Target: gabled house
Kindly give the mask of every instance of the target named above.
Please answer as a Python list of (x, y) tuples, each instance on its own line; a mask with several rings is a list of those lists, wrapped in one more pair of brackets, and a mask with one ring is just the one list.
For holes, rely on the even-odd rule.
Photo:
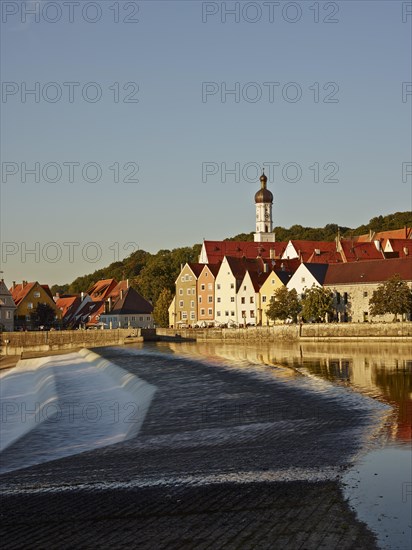
[(249, 325), (261, 325), (262, 321), (262, 310), (260, 302), (260, 296), (259, 291), (269, 275), (266, 264), (263, 272), (250, 271), (246, 271), (244, 276), (239, 286), (237, 294), (236, 322), (244, 326)]
[(73, 317), (71, 324), (71, 328), (89, 328), (97, 326), (100, 320), (100, 315), (104, 313), (105, 303), (104, 301), (92, 301), (90, 297), (87, 295), (80, 305), (80, 308), (76, 312)]
[(105, 304), (105, 312), (100, 315), (99, 324), (107, 328), (154, 328), (153, 313), (153, 308), (152, 304), (142, 297), (136, 290), (131, 287), (124, 289), (120, 288), (118, 297), (113, 303), (110, 295)]
[(274, 321), (270, 320), (267, 316), (267, 310), (270, 304), (271, 299), (277, 289), (283, 286), (286, 286), (292, 276), (292, 272), (282, 271), (271, 271), (259, 291), (260, 297), (260, 301), (262, 312), (262, 325), (265, 326), (274, 324)]
[(302, 297), (307, 289), (309, 289), (313, 286), (323, 286), (324, 279), (328, 268), (328, 264), (302, 263), (295, 272), (287, 283), (288, 290), (295, 289), (299, 296)]
[(33, 321), (33, 314), (39, 304), (46, 304), (54, 310), (55, 316), (55, 321), (61, 321), (61, 312), (55, 303), (48, 285), (41, 285), (37, 282), (31, 282), (24, 281), (20, 285), (13, 282), (13, 286), (10, 288), (10, 292), (16, 305), (15, 316), (15, 328), (31, 330), (38, 328)]
[(56, 296), (55, 299), (56, 306), (60, 309), (61, 313), (62, 323), (64, 328), (73, 328), (78, 325), (77, 320), (79, 316), (81, 311), (88, 302), (93, 303), (90, 297), (82, 292), (80, 295), (68, 295)]
[(11, 293), (7, 288), (5, 284), (3, 278), (0, 281), (0, 331), (4, 330), (5, 331), (12, 332), (14, 329), (14, 315), (16, 308), (16, 306)]
[(205, 265), (198, 263), (186, 263), (181, 270), (175, 282), (176, 288), (176, 300), (175, 321), (172, 325), (177, 328), (183, 325), (192, 325), (197, 322), (197, 305), (198, 301), (197, 292), (197, 280)]
[(198, 308), (197, 315), (198, 322), (202, 325), (212, 325), (215, 317), (215, 280), (220, 267), (220, 263), (214, 264), (205, 264), (198, 278), (197, 283)]
[[(334, 306), (336, 313), (336, 320), (343, 322), (365, 322), (370, 320), (369, 301), (378, 286), (397, 274), (412, 288), (412, 257), (398, 259), (376, 260), (360, 262), (354, 262), (329, 266), (323, 283), (325, 287), (333, 291), (334, 295)], [(392, 322), (393, 318), (392, 314), (373, 318), (380, 321)], [(410, 313), (407, 318), (411, 319)]]

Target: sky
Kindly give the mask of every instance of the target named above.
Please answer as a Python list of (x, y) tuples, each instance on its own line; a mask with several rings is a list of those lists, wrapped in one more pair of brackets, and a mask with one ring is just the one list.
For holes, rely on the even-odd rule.
[(274, 195), (273, 224), (288, 227), (295, 224), (318, 227), (333, 223), (356, 228), (373, 217), (411, 209), (411, 107), (412, 103), (411, 44), (412, 2), (378, 0), (326, 2), (263, 2), (146, 1), (1, 1), (1, 220), (1, 267), (7, 285), (23, 280), (63, 284), (122, 259), (138, 248), (153, 252), (219, 239), (254, 230), (255, 215), (254, 198), (262, 166), (266, 167), (268, 186)]

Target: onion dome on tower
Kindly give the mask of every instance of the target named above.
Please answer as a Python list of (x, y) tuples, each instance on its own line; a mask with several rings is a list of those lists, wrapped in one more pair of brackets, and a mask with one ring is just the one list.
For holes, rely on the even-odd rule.
[(261, 185), (261, 189), (255, 193), (255, 203), (268, 203), (272, 204), (273, 202), (273, 195), (267, 188), (267, 177), (263, 172), (260, 178)]

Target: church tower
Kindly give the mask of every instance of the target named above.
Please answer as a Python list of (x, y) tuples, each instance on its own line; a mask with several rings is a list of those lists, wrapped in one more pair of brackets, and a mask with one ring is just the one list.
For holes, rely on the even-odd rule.
[(263, 171), (260, 178), (261, 188), (255, 195), (256, 215), (256, 231), (254, 234), (254, 242), (275, 242), (275, 234), (271, 231), (273, 230), (272, 213), (273, 195), (267, 188), (267, 178)]

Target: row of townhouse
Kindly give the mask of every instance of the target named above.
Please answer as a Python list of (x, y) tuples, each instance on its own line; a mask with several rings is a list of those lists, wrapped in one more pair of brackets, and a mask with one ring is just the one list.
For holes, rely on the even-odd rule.
[[(307, 289), (313, 286), (323, 286), (333, 291), (335, 312), (331, 321), (348, 322), (364, 322), (369, 320), (369, 299), (380, 284), (397, 274), (412, 288), (412, 257), (367, 260), (355, 262), (325, 263), (300, 262), (297, 258), (278, 261), (266, 260), (261, 257), (253, 259), (224, 256), (221, 262), (212, 264), (188, 263), (183, 267), (176, 281), (176, 294), (169, 308), (169, 325), (176, 328), (184, 326), (220, 326), (269, 325), (274, 323), (267, 317), (267, 311), (270, 301), (276, 290), (282, 286), (295, 290), (302, 297)], [(382, 321), (392, 321), (392, 315), (386, 315), (375, 319)]]
[[(20, 284), (14, 283), (9, 290), (2, 279), (0, 283), (0, 330), (10, 331), (17, 330), (34, 330), (40, 328), (47, 329), (53, 327), (73, 329), (84, 328), (150, 328), (154, 327), (153, 312), (153, 306), (125, 281), (118, 282), (114, 279), (107, 279), (96, 282), (85, 292), (73, 295), (53, 296), (48, 285), (24, 281)], [(54, 319), (50, 326), (39, 327), (33, 315), (39, 304), (46, 304), (54, 311)]]

